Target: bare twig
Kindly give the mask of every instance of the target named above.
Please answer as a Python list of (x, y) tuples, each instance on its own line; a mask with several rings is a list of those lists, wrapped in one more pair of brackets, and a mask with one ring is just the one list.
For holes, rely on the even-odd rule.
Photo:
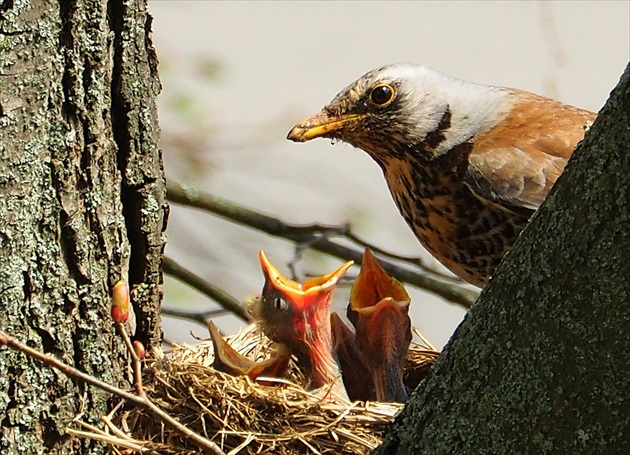
[(177, 421), (167, 413), (153, 403), (146, 395), (142, 389), (139, 366), (140, 361), (132, 346), (123, 324), (117, 324), (119, 330), (123, 336), (134, 362), (134, 373), (136, 381), (136, 385), (139, 395), (134, 395), (119, 388), (106, 383), (63, 362), (54, 357), (31, 348), (0, 331), (0, 345), (5, 345), (12, 349), (19, 351), (43, 363), (51, 368), (55, 368), (71, 378), (96, 387), (135, 404), (149, 412), (170, 428), (181, 433), (195, 443), (198, 447), (216, 455), (226, 455), (223, 451), (214, 443), (194, 432)]
[(354, 243), (365, 248), (369, 248), (374, 253), (379, 256), (405, 263), (418, 268), (439, 278), (460, 285), (464, 282), (459, 278), (451, 274), (447, 274), (440, 271), (435, 267), (430, 266), (421, 257), (407, 256), (399, 255), (385, 250), (364, 240), (349, 230), (343, 235), (348, 239)]
[(207, 328), (207, 322), (215, 317), (224, 315), (231, 312), (228, 310), (223, 309), (200, 311), (185, 311), (162, 306), (161, 314), (175, 318), (183, 319), (197, 323)]
[(220, 288), (206, 281), (197, 275), (182, 266), (172, 259), (165, 256), (163, 259), (163, 264), (164, 272), (174, 277), (183, 282), (188, 284), (213, 300), (223, 308), (246, 322), (252, 322), (252, 318), (237, 299), (231, 296), (226, 292)]
[(136, 390), (137, 393), (140, 397), (147, 398), (142, 385), (142, 376), (141, 372), (142, 368), (141, 361), (138, 357), (136, 352), (130, 339), (128, 335), (124, 323), (116, 323), (115, 325), (125, 344), (130, 355), (132, 359), (132, 363)]
[[(329, 226), (317, 224), (297, 225), (286, 223), (277, 218), (266, 215), (223, 199), (174, 182), (170, 180), (167, 184), (167, 195), (170, 202), (206, 211), (231, 221), (279, 237), (301, 244), (308, 244), (311, 248), (342, 259), (360, 262), (365, 245), (379, 251), (383, 251), (364, 242), (360, 243), (362, 248), (349, 247), (331, 240), (330, 237), (339, 236), (356, 241), (357, 237), (350, 233), (350, 226)], [(380, 257), (380, 262), (383, 268), (400, 280), (437, 295), (447, 300), (467, 308), (477, 299), (478, 292), (446, 279), (434, 271), (418, 271), (397, 265), (392, 260)]]

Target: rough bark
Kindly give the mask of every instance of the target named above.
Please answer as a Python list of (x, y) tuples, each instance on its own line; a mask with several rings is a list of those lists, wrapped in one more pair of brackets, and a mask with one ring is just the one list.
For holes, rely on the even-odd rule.
[[(16, 338), (57, 357), (112, 384), (125, 384), (127, 355), (109, 317), (109, 289), (122, 277), (130, 282), (137, 323), (136, 337), (150, 347), (161, 339), (159, 312), (163, 233), (167, 212), (161, 156), (158, 147), (156, 97), (159, 90), (157, 62), (149, 36), (151, 22), (144, 0), (4, 0), (0, 2), (0, 240), (0, 328)], [(2, 349), (0, 353), (0, 454), (105, 453), (105, 446), (66, 437), (64, 428), (81, 412), (84, 420), (94, 422), (109, 409), (108, 394), (77, 384), (17, 353)]]
[(592, 454), (628, 454), (630, 442), (630, 177), (630, 65), (547, 200), (527, 227), (448, 345), (429, 379), (419, 388), (393, 425), (377, 454)]

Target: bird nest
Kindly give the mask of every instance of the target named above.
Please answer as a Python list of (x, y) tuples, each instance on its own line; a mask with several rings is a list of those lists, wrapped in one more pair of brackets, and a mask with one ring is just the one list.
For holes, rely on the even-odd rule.
[[(403, 404), (362, 402), (346, 403), (313, 394), (299, 386), (303, 379), (298, 369), (292, 364), (288, 379), (262, 378), (252, 381), (246, 376), (234, 376), (215, 370), (212, 366), (214, 358), (211, 341), (203, 341), (195, 345), (178, 345), (158, 359), (146, 360), (143, 372), (143, 387), (148, 399), (186, 427), (216, 444), (225, 454), (316, 454), (320, 453), (355, 454), (368, 453), (380, 444), (384, 430), (401, 408)], [(121, 404), (112, 415), (102, 418), (106, 424), (105, 432), (92, 436), (109, 444), (114, 452), (119, 454), (142, 453), (177, 454), (200, 453), (201, 448), (188, 436), (165, 425), (145, 408)], [(228, 340), (237, 351), (257, 361), (269, 358), (271, 342), (253, 325)], [(412, 344), (407, 360), (407, 380), (419, 381), (437, 356), (437, 352)]]

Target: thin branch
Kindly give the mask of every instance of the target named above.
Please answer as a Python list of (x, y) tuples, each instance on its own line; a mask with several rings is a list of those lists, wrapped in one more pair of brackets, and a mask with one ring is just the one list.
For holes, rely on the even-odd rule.
[[(68, 377), (96, 387), (128, 401), (148, 411), (166, 425), (190, 439), (200, 448), (206, 450), (215, 455), (226, 455), (223, 451), (214, 443), (194, 432), (180, 423), (156, 405), (147, 397), (142, 388), (139, 368), (135, 366), (140, 362), (127, 335), (125, 341), (134, 361), (134, 373), (136, 381), (136, 386), (142, 395), (135, 395), (104, 382), (65, 363), (52, 356), (33, 349), (0, 331), (0, 345), (5, 345), (10, 348), (23, 353), (43, 363), (49, 367), (57, 369)], [(117, 324), (120, 332), (126, 334), (123, 324)]]
[(195, 322), (207, 328), (208, 321), (216, 317), (231, 313), (229, 310), (222, 309), (218, 310), (196, 311), (185, 311), (167, 307), (162, 307), (161, 314), (175, 318), (183, 319)]
[(163, 258), (163, 266), (164, 272), (189, 285), (203, 294), (209, 297), (223, 308), (246, 322), (252, 322), (252, 317), (244, 308), (239, 301), (220, 288), (206, 281), (181, 265), (172, 259), (165, 256)]
[(434, 275), (439, 278), (453, 283), (459, 285), (465, 284), (463, 280), (454, 275), (444, 273), (436, 268), (429, 265), (421, 258), (416, 256), (404, 256), (389, 252), (377, 246), (370, 244), (349, 230), (343, 235), (356, 244), (365, 248), (369, 248), (374, 254), (390, 259), (408, 264), (412, 266), (417, 267), (426, 272)]
[[(344, 260), (353, 260), (360, 263), (364, 248), (349, 247), (333, 241), (328, 237), (335, 236), (356, 239), (355, 235), (347, 236), (350, 229), (348, 225), (340, 226), (329, 226), (317, 224), (299, 225), (292, 225), (274, 217), (268, 216), (218, 197), (169, 180), (167, 184), (167, 197), (171, 202), (185, 206), (200, 209), (214, 214), (230, 221), (300, 244), (307, 244), (314, 249)], [(434, 271), (419, 271), (399, 266), (389, 259), (379, 258), (384, 269), (402, 281), (435, 294), (447, 300), (467, 308), (477, 299), (479, 293), (462, 285), (453, 283), (446, 280)], [(364, 243), (362, 247), (368, 245)]]
[(125, 344), (130, 355), (132, 359), (133, 370), (136, 390), (137, 394), (141, 397), (147, 399), (147, 397), (143, 387), (142, 380), (142, 364), (134, 348), (130, 338), (127, 333), (124, 323), (116, 323), (115, 325)]

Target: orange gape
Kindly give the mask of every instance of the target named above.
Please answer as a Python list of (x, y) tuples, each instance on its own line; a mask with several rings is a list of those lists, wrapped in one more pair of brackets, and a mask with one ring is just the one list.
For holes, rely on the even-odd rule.
[(377, 401), (386, 402), (406, 402), (408, 395), (403, 379), (405, 359), (412, 338), (411, 321), (408, 315), (410, 297), (400, 282), (383, 270), (369, 249), (366, 249), (363, 256), (360, 273), (352, 288), (347, 312), (348, 318), (355, 327), (356, 335), (355, 343), (360, 356), (369, 373), (373, 390), (372, 394)]
[(342, 140), (367, 152), (382, 168), (391, 193), (399, 211), (424, 247), (455, 274), (474, 285), (484, 286), (533, 213), (540, 205), (563, 170), (570, 156), (597, 114), (521, 90), (477, 84), (456, 79), (419, 65), (399, 64), (386, 66), (367, 73), (341, 92), (320, 112), (296, 125), (287, 136), (290, 140), (302, 142), (320, 137)]
[(342, 383), (340, 371), (332, 350), (332, 338), (330, 320), (330, 307), (335, 287), (338, 281), (354, 262), (348, 262), (329, 274), (307, 280), (302, 284), (286, 278), (271, 263), (261, 250), (260, 261), (265, 281), (258, 307), (255, 311), (259, 324), (266, 335), (271, 339), (286, 346), (297, 359), (309, 382), (306, 387), (310, 390), (322, 388), (334, 398), (347, 399), (347, 395)]

